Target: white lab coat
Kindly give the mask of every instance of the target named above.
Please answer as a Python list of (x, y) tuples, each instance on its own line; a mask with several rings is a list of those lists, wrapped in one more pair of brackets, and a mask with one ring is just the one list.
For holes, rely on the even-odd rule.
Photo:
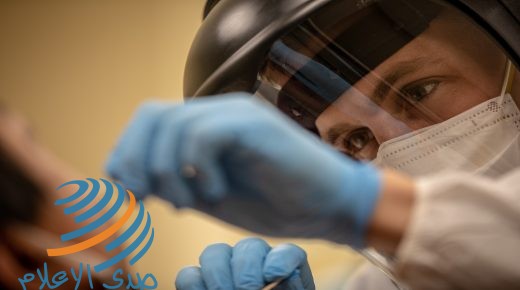
[[(418, 180), (417, 187), (418, 195), (410, 224), (396, 254), (397, 262), (394, 270), (397, 276), (411, 289), (419, 290), (440, 289), (498, 289), (502, 290), (513, 289), (520, 289), (520, 167), (498, 179), (488, 179), (483, 177), (457, 172), (448, 172)], [(388, 278), (374, 267), (365, 265), (351, 280), (345, 289), (352, 290), (376, 290), (397, 289)]]

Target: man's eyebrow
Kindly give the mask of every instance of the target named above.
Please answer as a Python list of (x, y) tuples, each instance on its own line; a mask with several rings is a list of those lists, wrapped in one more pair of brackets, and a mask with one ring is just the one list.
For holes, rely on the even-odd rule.
[(346, 132), (352, 131), (352, 130), (356, 128), (356, 126), (351, 125), (347, 123), (341, 123), (333, 126), (326, 131), (326, 139), (327, 143), (334, 145), (339, 137)]
[(378, 104), (382, 102), (390, 90), (397, 81), (403, 77), (417, 71), (430, 61), (423, 57), (411, 60), (398, 63), (390, 72), (386, 74), (382, 77), (378, 77), (378, 83), (373, 93), (373, 100)]

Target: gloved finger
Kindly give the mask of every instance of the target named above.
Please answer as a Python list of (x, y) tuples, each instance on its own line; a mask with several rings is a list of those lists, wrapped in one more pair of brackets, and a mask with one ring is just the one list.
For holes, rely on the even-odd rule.
[(265, 258), (271, 247), (264, 241), (258, 238), (249, 238), (241, 241), (234, 246), (231, 262), (231, 268), (236, 289), (252, 290), (261, 289), (265, 284), (265, 283), (262, 271)]
[(293, 274), (284, 280), (277, 286), (273, 289), (276, 290), (306, 290), (309, 288), (305, 288), (302, 282), (300, 275), (299, 270), (296, 270)]
[[(203, 197), (206, 202), (215, 202), (221, 199), (226, 195), (228, 188), (226, 173), (223, 168), (222, 159), (223, 155), (230, 152), (229, 150), (235, 150), (234, 143), (240, 138), (243, 133), (247, 133), (251, 130), (244, 131), (242, 127), (250, 118), (251, 114), (251, 110), (255, 109), (252, 104), (251, 97), (243, 94), (230, 94), (220, 98), (218, 103), (208, 104), (196, 104), (202, 112), (190, 124), (190, 129), (186, 131), (182, 148), (178, 153), (182, 166), (194, 168), (197, 173), (191, 184), (192, 188)], [(228, 112), (227, 114), (215, 114), (223, 111)]]
[(189, 131), (185, 134), (184, 139), (185, 145), (178, 154), (182, 166), (195, 168), (197, 173), (193, 180), (192, 187), (203, 197), (206, 202), (215, 202), (223, 198), (226, 194), (228, 189), (226, 177), (224, 169), (221, 163), (222, 159), (221, 156), (227, 148), (232, 148), (233, 143), (236, 138), (234, 130), (231, 130), (236, 123), (242, 121), (232, 116), (206, 116), (194, 122)]
[(148, 102), (141, 106), (122, 135), (110, 156), (106, 164), (106, 170), (109, 176), (121, 182), (127, 188), (133, 191), (138, 197), (142, 197), (151, 191), (146, 168), (148, 160), (151, 143), (155, 138), (155, 130), (160, 120), (162, 115), (175, 105), (164, 102)]
[(288, 280), (289, 283), (293, 283), (295, 288), (301, 282), (303, 289), (315, 289), (314, 283), (312, 275), (305, 251), (299, 247), (293, 244), (282, 244), (272, 249), (268, 254), (265, 260), (263, 271), (264, 279), (269, 282), (287, 278), (297, 271), (298, 273), (298, 279), (294, 278)]
[(156, 136), (156, 140), (152, 149), (151, 148), (150, 174), (154, 189), (158, 195), (170, 201), (177, 207), (187, 207), (194, 205), (194, 197), (187, 186), (184, 179), (180, 174), (180, 168), (177, 152), (184, 142), (182, 135), (184, 130), (189, 126), (189, 121), (196, 112), (192, 112), (183, 107), (179, 107), (171, 111), (163, 118), (158, 126)]
[(234, 289), (231, 269), (230, 264), (232, 253), (232, 248), (226, 244), (215, 244), (209, 246), (204, 250), (199, 259), (199, 262), (201, 266), (201, 273), (208, 290), (227, 289)]
[[(210, 163), (214, 160), (208, 155), (201, 156), (204, 152), (217, 150), (207, 144), (208, 138), (203, 134), (195, 134), (198, 138), (190, 138), (186, 136), (192, 136), (198, 124), (207, 124), (207, 119), (213, 117), (218, 119), (222, 115), (214, 113), (222, 110), (223, 103), (227, 104), (231, 101), (224, 97), (217, 102), (213, 100), (187, 102), (184, 106), (180, 106), (164, 117), (159, 126), (155, 146), (152, 151), (152, 160), (150, 168), (152, 179), (158, 193), (179, 207), (186, 207), (193, 206), (195, 201), (195, 195), (204, 194), (204, 190), (199, 190), (206, 176), (216, 176), (220, 171), (216, 168), (212, 170), (199, 170), (193, 163), (199, 162), (204, 163)], [(182, 162), (186, 149), (194, 153), (193, 162), (188, 163)], [(185, 168), (195, 171), (193, 176), (186, 176)], [(220, 135), (213, 136), (212, 140), (218, 140), (223, 135), (220, 129)], [(210, 178), (216, 182), (208, 182), (214, 184), (223, 180), (219, 178)], [(221, 188), (218, 184), (209, 188)]]
[(176, 278), (175, 284), (176, 290), (207, 290), (204, 282), (202, 276), (200, 267), (191, 266), (193, 267), (188, 267), (181, 269)]

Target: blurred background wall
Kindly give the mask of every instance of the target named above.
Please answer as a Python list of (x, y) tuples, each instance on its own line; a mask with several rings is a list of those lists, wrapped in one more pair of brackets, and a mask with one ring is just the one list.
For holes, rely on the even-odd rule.
[[(60, 157), (79, 169), (88, 177), (103, 177), (103, 162), (124, 126), (139, 103), (151, 98), (181, 100), (183, 68), (190, 44), (200, 23), (204, 0), (97, 0), (81, 1), (59, 0), (0, 0), (0, 101), (26, 115), (34, 127), (38, 139)], [(153, 273), (159, 280), (160, 289), (172, 289), (175, 274), (182, 266), (198, 264), (198, 256), (206, 245), (217, 242), (234, 243), (243, 237), (252, 235), (193, 212), (179, 212), (167, 204), (156, 199), (146, 201), (156, 229), (155, 242), (146, 256), (137, 263), (135, 269), (141, 273)], [(295, 241), (308, 251), (311, 264), (318, 282), (318, 289), (332, 289), (329, 283), (346, 275), (359, 258), (346, 248), (316, 241)], [(274, 244), (286, 241), (271, 240)]]

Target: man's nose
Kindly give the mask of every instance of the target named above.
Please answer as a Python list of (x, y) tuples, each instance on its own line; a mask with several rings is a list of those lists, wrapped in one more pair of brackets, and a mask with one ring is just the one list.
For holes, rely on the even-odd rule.
[(413, 131), (413, 128), (412, 128), (401, 120), (397, 119), (385, 111), (381, 109), (377, 114), (372, 116), (369, 122), (367, 122), (367, 126), (371, 131), (378, 144), (380, 145), (385, 142)]

